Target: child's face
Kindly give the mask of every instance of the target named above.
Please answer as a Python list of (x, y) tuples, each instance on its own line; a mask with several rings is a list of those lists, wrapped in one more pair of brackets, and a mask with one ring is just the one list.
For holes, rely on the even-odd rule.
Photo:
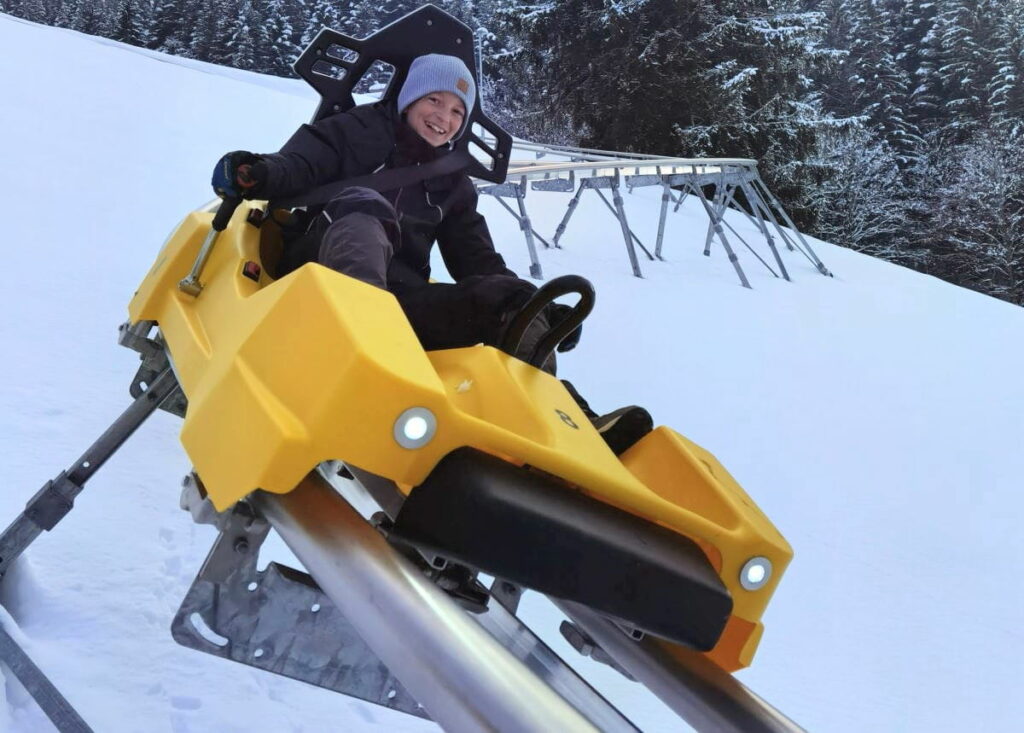
[(460, 129), (466, 114), (465, 106), (460, 98), (453, 93), (445, 91), (436, 91), (423, 96), (407, 108), (406, 117), (408, 124), (425, 140), (435, 147), (443, 145), (450, 141)]

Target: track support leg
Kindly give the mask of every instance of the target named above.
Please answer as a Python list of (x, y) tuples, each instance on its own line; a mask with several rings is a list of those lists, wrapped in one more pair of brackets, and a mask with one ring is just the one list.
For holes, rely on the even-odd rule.
[[(75, 498), (82, 492), (85, 483), (160, 405), (179, 389), (175, 376), (168, 366), (135, 400), (71, 467), (46, 483), (27, 504), (25, 509), (0, 536), (0, 580), (13, 563), (42, 532), (52, 530), (73, 507)], [(7, 664), (61, 733), (83, 733), (91, 730), (56, 688), (4, 629), (0, 626), (0, 660)]]
[(92, 730), (67, 700), (8, 633), (0, 622), (0, 659), (13, 673), (35, 700), (60, 733), (92, 733)]
[(86, 482), (159, 406), (165, 400), (178, 390), (178, 384), (172, 371), (168, 367), (149, 386), (84, 453), (71, 467), (46, 483), (27, 504), (25, 509), (0, 536), (0, 578), (23, 551), (45, 530), (49, 531), (72, 509), (74, 500), (83, 489)]

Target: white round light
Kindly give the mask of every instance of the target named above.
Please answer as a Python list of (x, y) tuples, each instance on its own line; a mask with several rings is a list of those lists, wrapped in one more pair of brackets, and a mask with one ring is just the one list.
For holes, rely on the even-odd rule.
[(428, 430), (428, 424), (426, 420), (419, 416), (413, 416), (406, 421), (403, 427), (403, 432), (406, 438), (411, 441), (415, 441), (424, 437)]
[(771, 561), (767, 558), (758, 556), (750, 559), (746, 562), (740, 572), (740, 583), (743, 588), (750, 591), (758, 590), (768, 583), (771, 577), (772, 569)]
[(396, 441), (403, 447), (409, 449), (416, 449), (428, 444), (436, 432), (437, 424), (436, 419), (432, 412), (426, 408), (420, 407), (414, 407), (406, 410), (399, 416), (394, 425), (393, 434)]

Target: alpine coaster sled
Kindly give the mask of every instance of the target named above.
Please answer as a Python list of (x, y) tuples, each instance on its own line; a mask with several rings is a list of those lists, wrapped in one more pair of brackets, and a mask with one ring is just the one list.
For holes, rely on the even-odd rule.
[[(636, 730), (514, 616), (525, 589), (547, 594), (566, 614), (561, 633), (578, 650), (639, 681), (700, 730), (797, 730), (796, 726), (744, 689), (729, 673), (751, 664), (763, 631), (761, 618), (793, 554), (787, 542), (714, 456), (668, 427), (659, 427), (616, 457), (559, 380), (536, 367), (588, 313), (594, 291), (583, 278), (560, 278), (542, 287), (509, 332), (514, 342), (535, 313), (558, 296), (574, 292), (581, 298), (570, 316), (551, 331), (526, 363), (488, 345), (424, 352), (393, 295), (313, 263), (276, 279), (282, 247), (279, 202), (226, 201), (188, 215), (171, 235), (131, 301), (120, 342), (141, 353), (142, 364), (130, 388), (136, 401), (72, 467), (44, 486), (0, 539), (0, 575), (41, 531), (53, 529), (93, 473), (157, 406), (183, 416), (182, 443), (195, 469), (183, 486), (182, 507), (221, 532), (172, 625), (175, 639), (188, 646), (437, 721), (448, 730)], [(374, 61), (396, 69), (385, 95), (399, 88), (410, 60), (427, 52), (457, 54), (473, 67), (471, 32), (465, 26), (429, 4), (361, 41), (324, 28), (295, 66), (322, 96), (317, 118), (352, 107), (352, 88)], [(512, 139), (475, 106), (468, 124), (491, 132), (493, 143), (469, 131), (452, 153), (472, 158), (470, 174), (498, 183), (505, 179)], [(271, 528), (279, 532), (310, 574), (276, 564), (257, 571), (258, 548)], [(371, 500), (379, 509), (367, 523), (341, 495)], [(51, 714), (61, 730), (86, 730), (80, 720), (62, 724)], [(478, 572), (496, 579), (488, 589), (477, 580)]]

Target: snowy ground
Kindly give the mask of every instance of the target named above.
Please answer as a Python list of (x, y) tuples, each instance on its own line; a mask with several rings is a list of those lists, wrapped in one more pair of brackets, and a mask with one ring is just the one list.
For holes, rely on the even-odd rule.
[[(765, 618), (767, 631), (753, 667), (739, 674), (743, 681), (808, 729), (816, 731), (946, 731), (1015, 729), (1023, 715), (1024, 635), (1020, 623), (1023, 495), (1024, 310), (824, 243), (814, 247), (836, 276), (825, 279), (795, 252), (785, 255), (794, 282), (777, 281), (743, 249), (740, 256), (754, 289), (742, 289), (720, 250), (701, 256), (706, 221), (699, 207), (688, 206), (670, 218), (663, 263), (642, 262), (646, 279), (632, 278), (616, 222), (588, 192), (563, 240), (564, 250), (540, 252), (547, 277), (575, 271), (594, 280), (600, 296), (580, 347), (561, 361), (562, 369), (600, 410), (635, 402), (716, 454), (788, 537), (797, 555)], [(0, 193), (7, 212), (1, 238), (8, 306), (0, 320), (0, 447), (0, 524), (6, 525), (45, 481), (70, 464), (124, 407), (137, 357), (114, 343), (128, 301), (166, 235), (184, 213), (209, 199), (208, 172), (221, 153), (232, 149), (273, 150), (312, 113), (315, 98), (300, 85), (161, 57), (0, 16), (0, 135), (4, 144)], [(212, 731), (431, 730), (432, 725), (176, 646), (168, 633), (171, 618), (213, 540), (213, 528), (196, 526), (177, 507), (178, 483), (189, 464), (177, 441), (177, 420), (160, 412), (100, 472), (56, 531), (40, 538), (0, 586), (0, 618), (97, 731)], [(646, 731), (678, 730), (682, 726), (642, 689), (583, 661), (579, 666)], [(50, 726), (9, 672), (0, 691), (0, 730), (29, 733)], [(514, 269), (526, 273), (528, 261), (518, 226), (496, 202), (483, 200), (499, 248)], [(647, 189), (627, 197), (627, 209), (641, 241), (653, 246), (660, 190)], [(569, 196), (533, 193), (527, 201), (538, 232), (552, 234)], [(526, 610), (559, 649), (555, 611), (538, 598)], [(744, 221), (733, 221), (753, 245), (767, 254)]]

